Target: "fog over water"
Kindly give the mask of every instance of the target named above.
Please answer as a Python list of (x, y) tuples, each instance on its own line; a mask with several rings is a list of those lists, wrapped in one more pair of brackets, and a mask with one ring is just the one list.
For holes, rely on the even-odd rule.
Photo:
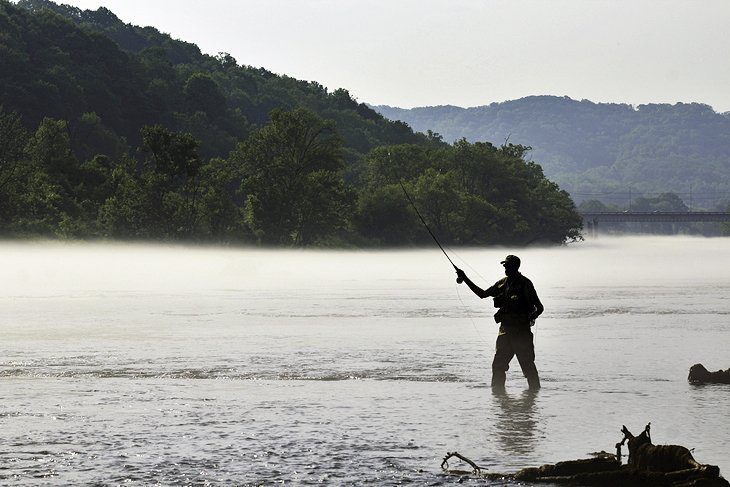
[[(0, 258), (6, 278), (0, 282), (0, 290), (5, 294), (26, 290), (37, 292), (44, 290), (90, 291), (103, 290), (155, 291), (217, 289), (272, 289), (327, 286), (336, 283), (374, 281), (375, 285), (387, 287), (388, 280), (428, 281), (450, 276), (450, 265), (437, 248), (420, 250), (366, 251), (274, 250), (169, 246), (164, 245), (59, 243), (0, 243)], [(664, 279), (675, 280), (679, 277), (693, 281), (727, 279), (730, 268), (728, 239), (684, 237), (604, 237), (562, 247), (530, 248), (522, 250), (496, 247), (485, 249), (453, 249), (452, 259), (467, 270), (471, 266), (491, 283), (501, 272), (500, 262), (507, 251), (517, 253), (526, 261), (521, 270), (546, 284), (605, 284), (654, 282)]]
[(578, 458), (598, 450), (613, 451), (622, 423), (637, 433), (651, 420), (654, 443), (678, 443), (694, 449), (699, 462), (718, 464), (728, 476), (730, 386), (691, 387), (686, 380), (688, 366), (701, 361), (711, 370), (730, 368), (730, 240), (680, 237), (601, 238), (563, 247), (519, 249), (453, 249), (451, 256), (478, 283), (488, 286), (503, 275), (499, 261), (509, 252), (521, 256), (523, 273), (532, 279), (546, 308), (535, 329), (537, 359), (544, 387), (537, 395), (529, 394), (515, 360), (508, 374), (507, 396), (493, 396), (488, 385), (496, 328), (490, 299), (481, 301), (454, 281), (454, 272), (438, 249), (383, 251), (274, 250), (119, 244), (0, 243), (0, 395), (0, 423), (7, 443), (0, 451), (0, 482), (22, 485), (91, 483), (174, 484), (345, 483), (393, 483), (406, 480), (436, 485), (454, 482), (437, 468), (445, 452), (457, 450), (495, 472)]

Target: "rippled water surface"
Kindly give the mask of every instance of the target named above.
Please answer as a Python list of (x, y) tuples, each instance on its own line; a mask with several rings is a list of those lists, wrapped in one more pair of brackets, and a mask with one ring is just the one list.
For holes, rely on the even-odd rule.
[(561, 248), (456, 250), (454, 260), (482, 285), (499, 279), (503, 255), (516, 251), (523, 259), (523, 273), (533, 280), (547, 310), (536, 327), (537, 364), (543, 378), (543, 390), (530, 394), (514, 360), (506, 395), (493, 395), (488, 384), (496, 330), (490, 300), (481, 301), (454, 283), (451, 267), (438, 250), (394, 252), (307, 252), (106, 245), (0, 244), (0, 429), (0, 484), (27, 485), (117, 484), (150, 485), (366, 484), (449, 485), (459, 479), (442, 475), (439, 466), (445, 452), (457, 450), (491, 471), (502, 472), (614, 450), (623, 423), (637, 433), (650, 421), (654, 442), (684, 444), (703, 463), (718, 464), (727, 478), (730, 467), (730, 386), (690, 386), (685, 379), (690, 365), (701, 361), (711, 370), (730, 367), (730, 241), (726, 239), (628, 238), (598, 240)]

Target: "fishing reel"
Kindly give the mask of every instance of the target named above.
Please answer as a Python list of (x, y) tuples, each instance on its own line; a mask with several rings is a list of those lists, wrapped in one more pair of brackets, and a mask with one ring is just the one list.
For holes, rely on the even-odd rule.
[(465, 279), (461, 276), (464, 276), (463, 271), (461, 270), (452, 263), (453, 266), (457, 273), (456, 283), (461, 284), (464, 280)]

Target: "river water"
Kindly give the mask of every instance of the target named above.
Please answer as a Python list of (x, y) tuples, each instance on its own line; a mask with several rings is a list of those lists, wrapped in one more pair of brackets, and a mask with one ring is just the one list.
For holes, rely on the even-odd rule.
[(613, 451), (623, 424), (637, 434), (651, 421), (654, 443), (686, 445), (700, 462), (718, 464), (726, 477), (730, 471), (730, 386), (690, 386), (685, 379), (690, 365), (701, 361), (710, 371), (730, 367), (730, 240), (675, 237), (597, 239), (565, 247), (538, 249), (457, 249), (452, 258), (484, 286), (502, 277), (499, 262), (507, 252), (522, 256), (524, 274), (532, 279), (546, 308), (535, 329), (538, 366), (544, 389), (531, 395), (515, 361), (508, 375), (507, 394), (494, 396), (488, 386), (496, 330), (490, 299), (482, 301), (454, 282), (453, 273), (439, 249), (411, 251), (279, 251), (103, 244), (0, 243), (0, 429), (0, 484), (26, 485), (151, 484), (169, 485), (370, 484), (450, 485), (459, 479), (443, 475), (438, 467), (447, 451), (458, 451), (492, 472), (512, 472), (524, 467), (589, 456), (590, 451)]

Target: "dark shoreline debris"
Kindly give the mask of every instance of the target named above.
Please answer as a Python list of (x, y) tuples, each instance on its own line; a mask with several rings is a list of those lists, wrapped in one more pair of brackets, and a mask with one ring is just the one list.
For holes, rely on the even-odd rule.
[(690, 367), (688, 378), (689, 383), (700, 385), (708, 383), (725, 384), (730, 384), (730, 368), (726, 370), (720, 370), (713, 372), (708, 371), (703, 365), (698, 363)]
[[(593, 458), (564, 461), (558, 463), (526, 468), (510, 474), (484, 472), (471, 460), (457, 452), (448, 452), (442, 461), (441, 468), (448, 474), (496, 480), (513, 480), (517, 482), (545, 483), (586, 486), (602, 486), (651, 487), (655, 486), (678, 487), (730, 487), (730, 483), (720, 476), (719, 466), (699, 464), (687, 448), (679, 445), (652, 445), (650, 434), (650, 423), (639, 436), (633, 436), (625, 426), (621, 430), (624, 435), (623, 440), (616, 445), (617, 451), (616, 455), (603, 451), (592, 454)], [(467, 463), (472, 467), (472, 471), (448, 469), (448, 460), (455, 457)], [(621, 463), (621, 446), (628, 440), (629, 457), (626, 466)]]

